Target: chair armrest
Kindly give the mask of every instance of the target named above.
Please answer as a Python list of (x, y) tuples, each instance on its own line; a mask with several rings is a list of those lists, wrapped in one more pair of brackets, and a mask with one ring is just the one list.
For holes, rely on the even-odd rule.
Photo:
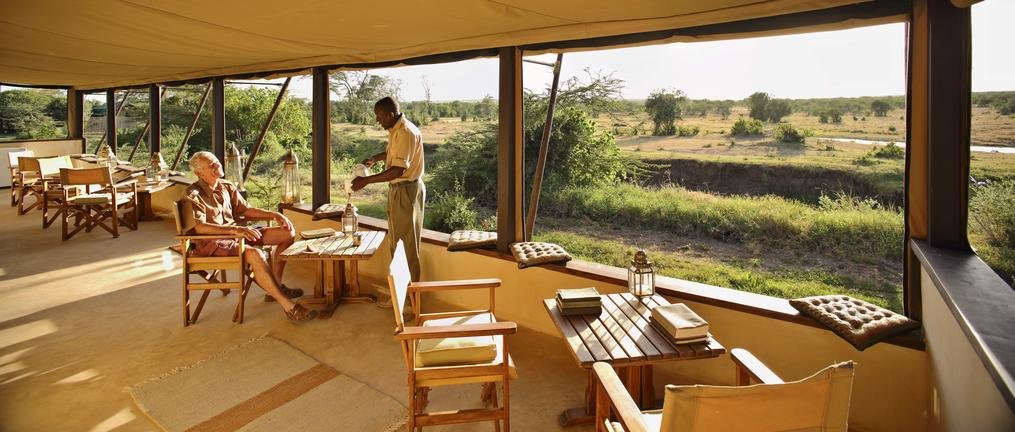
[(501, 280), (494, 278), (489, 278), (485, 279), (458, 280), (442, 281), (412, 282), (409, 285), (409, 292), (417, 292), (440, 291), (464, 289), (471, 289), (494, 288), (501, 286)]
[(598, 429), (610, 415), (610, 408), (613, 407), (621, 424), (627, 432), (649, 432), (639, 408), (632, 398), (612, 367), (606, 362), (597, 362), (592, 365), (596, 379), (596, 404), (595, 423)]
[(733, 348), (730, 353), (732, 359), (736, 365), (737, 371), (737, 386), (750, 385), (751, 378), (763, 384), (780, 384), (784, 382), (780, 377), (773, 372), (752, 354), (745, 349), (739, 348)]
[(135, 178), (129, 178), (113, 184), (112, 186), (118, 188), (124, 186), (129, 186), (129, 185), (137, 183), (138, 180)]
[(506, 335), (517, 333), (517, 324), (513, 322), (495, 322), (497, 323), (477, 324), (469, 324), (445, 326), (433, 326), (429, 327), (417, 326), (410, 326), (404, 327), (403, 331), (395, 334), (395, 339), (406, 340), (480, 336)]

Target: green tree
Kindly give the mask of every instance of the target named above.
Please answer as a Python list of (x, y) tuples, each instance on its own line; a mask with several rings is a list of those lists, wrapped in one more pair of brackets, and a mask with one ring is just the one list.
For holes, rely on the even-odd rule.
[(763, 121), (767, 119), (767, 106), (771, 99), (767, 93), (763, 92), (756, 92), (748, 97), (748, 102), (750, 109), (749, 115), (751, 118)]
[(43, 91), (14, 89), (3, 91), (0, 95), (0, 133), (9, 134), (15, 134), (18, 139), (53, 138), (56, 132), (56, 124), (53, 118), (49, 116), (47, 108), (54, 99), (58, 97), (54, 91)]
[(733, 105), (733, 101), (720, 101), (716, 108), (716, 114), (720, 115), (722, 120), (727, 120), (730, 114), (731, 114), (731, 110)]
[(786, 100), (778, 99), (773, 99), (765, 106), (765, 116), (770, 123), (779, 123), (783, 118), (791, 113), (791, 109), (789, 104)]
[(884, 117), (888, 114), (886, 113), (891, 109), (891, 105), (887, 102), (883, 100), (878, 99), (871, 102), (870, 107), (875, 116), (880, 117)]
[(659, 89), (652, 92), (645, 103), (645, 110), (652, 118), (654, 124), (653, 135), (674, 135), (677, 130), (675, 122), (681, 115), (681, 110), (680, 103), (686, 99), (684, 93), (679, 90), (668, 90)]
[(368, 70), (362, 71), (339, 71), (331, 74), (331, 92), (339, 96), (340, 100), (335, 103), (335, 114), (340, 121), (356, 124), (370, 124), (374, 123), (373, 104), (379, 99), (390, 96), (398, 100), (400, 87), (400, 82), (391, 78), (373, 74)]

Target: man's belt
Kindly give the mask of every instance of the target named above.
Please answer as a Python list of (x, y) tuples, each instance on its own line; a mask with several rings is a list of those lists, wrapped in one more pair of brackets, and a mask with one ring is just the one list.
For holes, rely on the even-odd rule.
[(392, 188), (416, 183), (420, 181), (421, 180), (418, 179), (414, 180), (410, 180), (398, 182), (393, 182), (389, 183), (389, 187)]

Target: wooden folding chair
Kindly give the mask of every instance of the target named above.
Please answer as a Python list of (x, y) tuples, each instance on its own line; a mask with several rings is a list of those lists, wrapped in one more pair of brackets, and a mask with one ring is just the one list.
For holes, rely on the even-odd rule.
[(57, 156), (59, 157), (37, 158), (42, 179), (40, 195), (42, 199), (42, 220), (43, 228), (48, 228), (59, 217), (64, 213), (64, 204), (65, 195), (59, 178), (61, 169), (74, 167), (70, 156)]
[[(409, 432), (421, 431), (424, 426), (459, 423), (493, 421), (496, 431), (510, 431), (509, 412), (509, 380), (517, 375), (508, 350), (507, 335), (516, 333), (517, 325), (513, 322), (497, 322), (494, 316), (494, 289), (500, 285), (500, 279), (487, 279), (412, 283), (403, 244), (399, 239), (392, 259), (388, 280), (396, 326), (394, 336), (401, 344), (407, 370), (409, 419)], [(421, 313), (420, 293), (464, 289), (489, 289), (489, 309), (438, 313)], [(464, 384), (483, 383), (481, 398), (488, 408), (458, 410), (433, 413), (425, 413), (430, 387)], [(403, 321), (403, 308), (407, 295), (412, 295), (417, 311), (415, 326), (406, 326)], [(503, 406), (498, 406), (496, 387), (498, 382), (503, 386)]]
[(21, 177), (18, 175), (19, 171), (19, 157), (34, 157), (34, 152), (30, 150), (23, 150), (25, 151), (11, 152), (8, 153), (8, 168), (12, 182), (10, 193), (11, 205), (12, 207), (16, 206), (20, 197), (19, 192), (21, 185)]
[[(60, 181), (63, 187), (62, 240), (67, 240), (82, 230), (89, 232), (98, 226), (112, 234), (114, 238), (119, 237), (119, 226), (123, 225), (135, 231), (138, 227), (137, 190), (136, 179), (131, 179), (118, 183), (113, 182), (109, 167), (70, 169), (69, 167), (60, 169)], [(74, 229), (69, 230), (71, 217), (75, 218)], [(86, 192), (93, 187), (98, 188), (93, 193)]]
[[(13, 182), (18, 184), (17, 192), (18, 194), (17, 203), (19, 215), (23, 215), (35, 208), (41, 208), (44, 199), (41, 192), (46, 189), (45, 180), (41, 177), (39, 164), (37, 158), (33, 156), (21, 156), (17, 158), (18, 164), (17, 179)], [(25, 200), (29, 197), (33, 197), (34, 201), (31, 205), (27, 206)]]
[[(244, 305), (253, 277), (246, 263), (244, 253), (246, 246), (244, 236), (219, 234), (211, 235), (192, 235), (188, 234), (195, 224), (192, 209), (189, 202), (182, 200), (173, 203), (173, 211), (177, 234), (175, 238), (180, 242), (180, 249), (182, 256), (182, 286), (184, 327), (196, 322), (211, 290), (221, 290), (224, 295), (235, 289), (240, 290), (239, 300), (233, 315), (233, 322), (243, 323)], [(234, 240), (238, 242), (237, 256), (213, 257), (191, 257), (190, 250), (195, 241), (215, 241), (218, 240)], [(190, 308), (190, 291), (201, 290), (203, 292), (192, 314)], [(227, 273), (231, 269), (239, 274), (237, 282), (228, 282)], [(193, 274), (201, 280), (195, 282), (190, 279)]]
[[(598, 432), (657, 432), (680, 431), (684, 432), (727, 431), (759, 432), (764, 431), (837, 431), (846, 432), (854, 367), (853, 361), (837, 363), (799, 381), (785, 382), (745, 349), (736, 348), (731, 350), (731, 356), (736, 365), (736, 386), (666, 385), (663, 409), (641, 412), (612, 367), (604, 362), (596, 362), (592, 367), (597, 378), (595, 424)], [(612, 413), (616, 413), (616, 421), (610, 419)], [(752, 381), (761, 383), (750, 385)]]

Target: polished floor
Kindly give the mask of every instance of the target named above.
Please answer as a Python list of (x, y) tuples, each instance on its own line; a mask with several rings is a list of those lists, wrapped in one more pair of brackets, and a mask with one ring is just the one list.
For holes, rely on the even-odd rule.
[[(399, 347), (391, 335), (393, 324), (391, 312), (371, 304), (341, 304), (333, 318), (297, 325), (287, 322), (276, 303), (264, 303), (257, 287), (248, 298), (245, 323), (237, 326), (230, 319), (236, 298), (212, 294), (198, 324), (182, 327), (179, 258), (166, 248), (173, 243), (172, 219), (141, 223), (140, 231), (126, 231), (116, 240), (102, 230), (82, 234), (62, 243), (59, 225), (43, 230), (39, 211), (18, 217), (14, 208), (0, 207), (0, 431), (139, 431), (160, 429), (135, 406), (124, 388), (199, 361), (227, 348), (265, 334), (279, 338), (326, 364), (405, 403), (406, 397), (405, 372)], [(582, 404), (585, 375), (576, 367), (559, 338), (522, 328), (512, 339), (512, 352), (520, 377), (511, 386), (511, 418), (514, 431), (558, 431), (556, 416), (563, 409)], [(479, 404), (480, 386), (472, 385), (433, 391), (431, 410)], [(311, 269), (292, 266), (286, 271), (286, 284), (310, 290)], [(493, 430), (492, 424), (473, 424), (431, 428), (432, 430), (471, 431)], [(589, 431), (591, 425), (567, 428), (568, 431)], [(193, 397), (215, 397), (211, 389)]]

